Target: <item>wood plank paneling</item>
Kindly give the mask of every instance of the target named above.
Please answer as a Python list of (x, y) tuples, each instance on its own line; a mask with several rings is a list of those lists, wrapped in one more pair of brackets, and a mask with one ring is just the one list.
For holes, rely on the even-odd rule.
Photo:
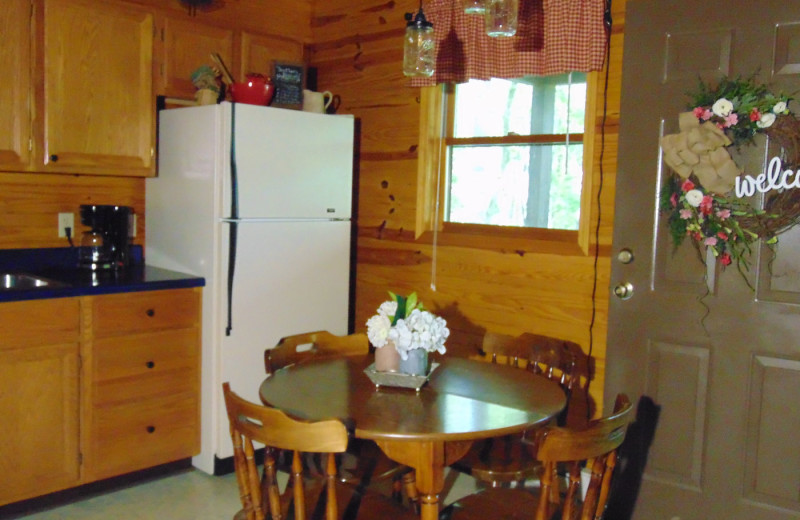
[(134, 178), (43, 174), (0, 173), (0, 248), (22, 248), (65, 247), (69, 246), (67, 239), (58, 237), (57, 213), (62, 212), (74, 212), (76, 228), (73, 232), (73, 242), (78, 246), (81, 233), (88, 228), (80, 224), (79, 208), (80, 204), (110, 204), (132, 206), (137, 216), (137, 235), (133, 242), (137, 244), (144, 244), (145, 221), (144, 217), (144, 178)]
[[(342, 98), (339, 112), (355, 114), (361, 125), (358, 220), (359, 231), (356, 297), (356, 329), (365, 330), (365, 323), (390, 290), (401, 293), (417, 291), (425, 305), (446, 318), (451, 329), (450, 350), (476, 356), (481, 336), (487, 329), (514, 334), (529, 331), (558, 336), (578, 342), (597, 359), (597, 375), (591, 389), (596, 402), (602, 402), (602, 393), (614, 196), (624, 14), (625, 2), (614, 2), (608, 93), (604, 101), (602, 87), (597, 100), (594, 127), (599, 130), (605, 122), (605, 136), (596, 131), (591, 195), (594, 200), (601, 185), (599, 239), (595, 241), (597, 210), (591, 216), (589, 255), (583, 254), (575, 246), (570, 253), (553, 254), (553, 248), (521, 253), (500, 244), (495, 249), (435, 244), (429, 232), (415, 240), (417, 203), (417, 149), (420, 138), (420, 90), (408, 87), (408, 80), (402, 74), (402, 35), (405, 25), (403, 13), (416, 11), (419, 5), (413, 0), (385, 2), (378, 0), (335, 0), (313, 3), (310, 64), (318, 69), (319, 90), (331, 90)], [(594, 242), (599, 244), (598, 272), (594, 274)], [(593, 280), (597, 276), (597, 293), (592, 320)], [(594, 323), (590, 338), (590, 322)]]

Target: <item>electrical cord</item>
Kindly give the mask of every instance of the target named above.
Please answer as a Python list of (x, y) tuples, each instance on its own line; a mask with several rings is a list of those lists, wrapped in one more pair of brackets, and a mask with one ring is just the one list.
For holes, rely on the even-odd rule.
[[(601, 138), (599, 161), (599, 174), (598, 189), (596, 198), (597, 206), (597, 218), (594, 236), (594, 242), (593, 283), (591, 297), (591, 317), (589, 327), (589, 339), (588, 356), (591, 360), (594, 343), (593, 339), (594, 327), (596, 320), (597, 304), (596, 300), (597, 294), (599, 251), (599, 234), (602, 212), (601, 201), (604, 179), (604, 169), (603, 164), (605, 153), (605, 135), (608, 107), (608, 91), (610, 64), (610, 43), (612, 23), (611, 8), (611, 0), (607, 0), (604, 15), (604, 24), (606, 31), (606, 60), (603, 96), (603, 107), (600, 130)], [(587, 419), (590, 419), (591, 412), (587, 406)], [(591, 383), (590, 378), (587, 382), (587, 394)]]
[(72, 228), (70, 227), (65, 227), (64, 229), (65, 235), (70, 245), (70, 247), (74, 248), (75, 247), (73, 242), (72, 239), (71, 232), (72, 234)]

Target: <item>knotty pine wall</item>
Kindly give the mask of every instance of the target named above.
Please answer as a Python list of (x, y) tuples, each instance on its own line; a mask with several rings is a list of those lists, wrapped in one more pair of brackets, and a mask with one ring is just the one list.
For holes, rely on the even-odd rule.
[[(409, 86), (402, 73), (402, 36), (405, 28), (404, 13), (415, 11), (419, 4), (416, 0), (331, 0), (314, 2), (311, 22), (313, 43), (307, 50), (311, 65), (318, 68), (319, 87), (341, 95), (341, 113), (353, 113), (360, 122), (360, 142), (356, 308), (356, 329), (365, 330), (365, 322), (387, 298), (387, 289), (404, 295), (415, 290), (427, 307), (446, 318), (452, 333), (447, 346), (463, 355), (477, 355), (482, 334), (486, 329), (515, 335), (527, 331), (564, 338), (579, 343), (588, 353), (591, 335), (597, 374), (590, 391), (598, 404), (602, 398), (614, 193), (624, 13), (624, 1), (614, 2), (614, 25), (612, 33), (600, 214), (596, 312), (591, 334), (595, 231), (598, 213), (593, 211), (590, 254), (574, 256), (446, 246), (433, 247), (430, 239), (414, 240), (417, 203), (417, 155), (420, 121), (420, 90)], [(593, 201), (600, 186), (600, 132), (604, 100), (597, 98), (595, 156), (592, 174)]]

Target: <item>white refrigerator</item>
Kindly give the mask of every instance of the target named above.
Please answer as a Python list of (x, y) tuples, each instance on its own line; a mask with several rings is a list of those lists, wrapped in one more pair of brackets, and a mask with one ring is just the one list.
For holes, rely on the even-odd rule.
[(216, 460), (233, 456), (221, 385), (229, 381), (233, 390), (248, 399), (258, 403), (258, 387), (265, 377), (262, 354), (283, 336), (320, 329), (343, 335), (348, 332), (351, 277), (351, 227), (354, 118), (242, 104), (223, 104), (160, 111), (157, 177), (146, 180), (146, 263), (204, 277), (207, 282), (203, 292), (201, 453), (192, 461), (197, 468), (213, 474)]

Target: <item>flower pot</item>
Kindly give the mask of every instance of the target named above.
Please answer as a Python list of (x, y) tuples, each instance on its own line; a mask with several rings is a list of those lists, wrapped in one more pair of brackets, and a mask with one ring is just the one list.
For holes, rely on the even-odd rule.
[(399, 370), (399, 366), (401, 359), (399, 354), (396, 349), (393, 341), (389, 340), (383, 347), (376, 348), (375, 353), (375, 370), (382, 372), (396, 372)]
[(407, 359), (400, 359), (399, 368), (399, 372), (411, 375), (427, 375), (429, 370), (429, 365), (428, 352), (422, 348), (418, 348), (409, 351)]

